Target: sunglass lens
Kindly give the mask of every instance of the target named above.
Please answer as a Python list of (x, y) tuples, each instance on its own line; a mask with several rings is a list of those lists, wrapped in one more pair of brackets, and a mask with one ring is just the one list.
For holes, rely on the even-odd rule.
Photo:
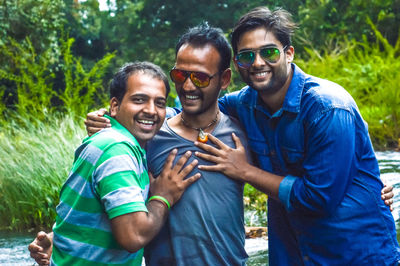
[(192, 72), (191, 75), (191, 79), (194, 84), (198, 87), (200, 88), (208, 86), (210, 79), (210, 78), (207, 74), (200, 72)]
[(173, 82), (180, 83), (184, 83), (187, 77), (187, 76), (186, 72), (181, 70), (176, 69), (172, 69), (170, 73), (170, 76)]
[(271, 63), (275, 63), (279, 60), (280, 56), (280, 52), (279, 49), (275, 48), (265, 48), (260, 51), (260, 53), (261, 57), (265, 60)]
[(253, 51), (247, 51), (239, 53), (236, 57), (237, 62), (239, 66), (248, 68), (249, 67), (251, 66), (254, 61), (254, 59), (255, 55)]

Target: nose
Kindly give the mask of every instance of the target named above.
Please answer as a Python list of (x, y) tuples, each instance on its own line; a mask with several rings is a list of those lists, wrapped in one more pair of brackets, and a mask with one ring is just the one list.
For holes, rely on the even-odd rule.
[(150, 100), (149, 100), (146, 105), (145, 105), (143, 110), (146, 114), (151, 115), (155, 115), (156, 113), (156, 105), (154, 101)]
[(266, 64), (265, 60), (261, 57), (259, 52), (258, 51), (255, 55), (255, 60), (254, 58), (253, 66), (256, 67), (264, 66)]
[(182, 85), (183, 90), (186, 92), (188, 92), (196, 90), (197, 88), (193, 83), (191, 79), (189, 78), (191, 77), (187, 77), (185, 81)]

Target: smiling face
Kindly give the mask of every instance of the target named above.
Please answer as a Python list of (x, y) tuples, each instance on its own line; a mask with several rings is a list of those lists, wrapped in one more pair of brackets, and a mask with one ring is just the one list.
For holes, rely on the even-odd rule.
[[(188, 76), (184, 83), (175, 83), (176, 90), (182, 105), (183, 110), (186, 114), (195, 115), (206, 112), (211, 109), (215, 109), (217, 105), (217, 100), (221, 89), (226, 89), (230, 81), (230, 70), (226, 70), (220, 73), (219, 68), (220, 56), (217, 50), (214, 46), (208, 44), (201, 47), (193, 46), (189, 44), (182, 45), (177, 54), (175, 68), (186, 71), (202, 72), (212, 77), (208, 86), (201, 88), (196, 87)], [(215, 116), (215, 112), (213, 110), (213, 116)]]
[(260, 27), (243, 33), (239, 40), (237, 50), (238, 53), (246, 50), (255, 50), (266, 47), (277, 47), (280, 51), (280, 59), (275, 63), (268, 63), (262, 59), (259, 53), (257, 53), (253, 64), (247, 69), (236, 66), (244, 82), (263, 95), (272, 95), (282, 90), (290, 75), (291, 63), (293, 59), (294, 52), (293, 47), (289, 47), (284, 51), (281, 43), (276, 38), (272, 32), (268, 31), (263, 27)]
[(134, 136), (142, 147), (144, 147), (146, 142), (152, 138), (153, 138), (160, 128), (165, 118), (166, 112), (166, 90), (164, 82), (147, 74), (142, 72), (139, 72), (129, 76), (126, 85), (126, 92), (120, 103), (114, 96), (110, 102), (110, 111), (112, 116)]

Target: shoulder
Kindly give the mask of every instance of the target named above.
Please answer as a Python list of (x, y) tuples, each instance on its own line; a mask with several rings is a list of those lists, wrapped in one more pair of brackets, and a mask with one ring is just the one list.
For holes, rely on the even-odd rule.
[(123, 134), (112, 128), (108, 128), (102, 130), (97, 134), (87, 140), (87, 144), (101, 153), (101, 155), (97, 164), (98, 165), (105, 161), (106, 161), (113, 157), (122, 157), (126, 156), (131, 157), (137, 161), (142, 161), (145, 155), (144, 152), (139, 145)]
[(226, 142), (232, 142), (232, 139), (231, 134), (234, 133), (244, 142), (247, 142), (247, 140), (245, 132), (240, 123), (236, 118), (223, 113), (221, 113), (221, 118), (218, 126), (213, 134), (218, 138), (223, 139), (225, 143)]
[(352, 97), (343, 87), (338, 84), (328, 80), (315, 77), (311, 76), (307, 76), (302, 97), (301, 108), (306, 111), (314, 117), (317, 115), (330, 111), (334, 109), (341, 109), (349, 112), (353, 114), (357, 109), (356, 103)]
[(235, 103), (244, 103), (249, 102), (247, 101), (253, 97), (254, 97), (254, 93), (255, 91), (248, 86), (246, 86), (241, 89), (237, 91), (225, 94), (224, 96), (220, 98), (220, 100)]

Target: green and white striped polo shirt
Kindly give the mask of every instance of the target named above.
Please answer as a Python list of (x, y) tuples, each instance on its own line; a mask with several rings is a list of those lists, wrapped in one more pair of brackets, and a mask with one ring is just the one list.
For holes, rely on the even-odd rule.
[(145, 203), (149, 188), (149, 180), (145, 152), (128, 130), (111, 117), (106, 117), (111, 120), (112, 127), (101, 131), (91, 137), (84, 140), (82, 145), (76, 150), (73, 166), (68, 178), (60, 191), (60, 202), (57, 208), (57, 215), (56, 222), (53, 228), (54, 234), (54, 244), (51, 262), (54, 265), (141, 265), (143, 249), (135, 253), (130, 253), (119, 246), (111, 231), (110, 219), (128, 213), (147, 210)]

